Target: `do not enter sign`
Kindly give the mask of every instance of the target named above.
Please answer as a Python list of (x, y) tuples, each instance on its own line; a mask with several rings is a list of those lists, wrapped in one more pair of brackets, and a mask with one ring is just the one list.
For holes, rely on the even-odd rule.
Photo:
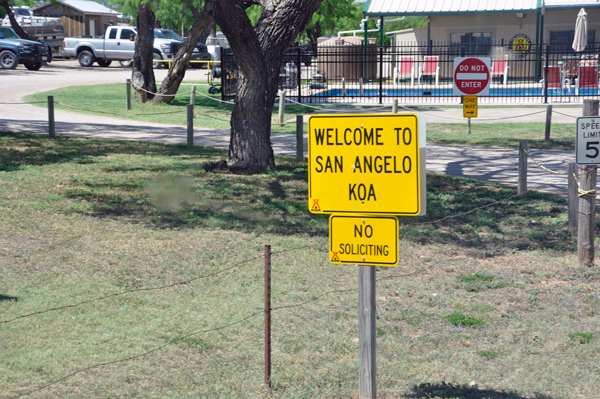
[(473, 95), (482, 96), (489, 95), (490, 71), (490, 58), (474, 58), (457, 57), (454, 59), (453, 94), (458, 96), (467, 95)]

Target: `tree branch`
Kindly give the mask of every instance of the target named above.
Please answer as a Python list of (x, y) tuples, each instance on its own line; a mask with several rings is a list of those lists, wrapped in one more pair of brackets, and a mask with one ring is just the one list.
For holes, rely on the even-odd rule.
[(188, 35), (184, 41), (182, 48), (178, 51), (173, 60), (173, 63), (167, 75), (162, 82), (161, 86), (153, 100), (153, 104), (161, 102), (171, 103), (180, 86), (185, 74), (188, 63), (195, 48), (203, 33), (213, 21), (212, 17), (205, 9), (201, 12), (194, 6), (188, 4), (194, 17), (194, 23), (191, 28)]

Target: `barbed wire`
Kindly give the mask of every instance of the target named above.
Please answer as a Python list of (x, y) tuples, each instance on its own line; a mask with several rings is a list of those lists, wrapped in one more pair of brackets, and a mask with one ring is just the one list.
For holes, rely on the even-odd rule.
[[(221, 330), (241, 323), (252, 318), (265, 313), (268, 309), (261, 309), (233, 322), (213, 328), (196, 331), (171, 340), (164, 344), (147, 351), (140, 354), (117, 360), (104, 362), (100, 363), (77, 370), (67, 375), (32, 390), (20, 394), (16, 396), (9, 397), (6, 399), (16, 399), (40, 391), (64, 381), (76, 375), (86, 371), (106, 366), (125, 362), (141, 358), (153, 353), (160, 351), (168, 346), (181, 341), (192, 336), (205, 333)], [(300, 307), (319, 300), (334, 293), (343, 293), (357, 290), (356, 286), (345, 289), (340, 289), (332, 290), (306, 301), (299, 302), (294, 304), (272, 307), (267, 311), (275, 311), (288, 308)], [(380, 281), (396, 278), (403, 278), (418, 274), (417, 272), (399, 275), (387, 276), (375, 280)]]
[[(288, 305), (282, 305), (270, 308), (271, 311), (283, 309), (287, 308), (300, 307), (319, 300), (324, 297), (328, 296), (334, 293), (342, 293), (352, 291), (356, 291), (358, 287), (354, 286), (346, 289), (335, 289), (319, 295), (311, 299), (297, 303)], [(399, 275), (387, 276), (376, 279), (376, 281), (380, 281), (392, 279), (397, 278), (403, 278), (412, 276), (418, 274), (418, 272), (414, 272), (406, 274)]]
[[(110, 298), (143, 291), (153, 291), (166, 289), (186, 285), (199, 280), (215, 276), (226, 272), (237, 267), (255, 260), (262, 259), (264, 256), (258, 256), (253, 258), (247, 259), (239, 262), (226, 268), (219, 270), (215, 272), (199, 276), (183, 281), (156, 287), (148, 287), (124, 291), (107, 295), (73, 304), (66, 305), (35, 312), (15, 317), (11, 319), (0, 320), (0, 324), (6, 324), (19, 319), (31, 317), (47, 313), (54, 311), (63, 310), (68, 308), (72, 308)], [(295, 251), (309, 248), (313, 248), (317, 246), (317, 244), (314, 245), (272, 252), (271, 255), (277, 255), (282, 253)]]
[(147, 287), (115, 293), (92, 299), (73, 304), (66, 305), (35, 312), (15, 317), (11, 319), (0, 320), (0, 324), (6, 324), (22, 318), (26, 318), (55, 311), (72, 308), (110, 298), (143, 291), (156, 291), (186, 285), (199, 280), (207, 278), (224, 273), (241, 265), (262, 258), (262, 256), (258, 256), (240, 262), (228, 267), (215, 272), (195, 277), (191, 279), (157, 287)]
[(195, 335), (221, 330), (241, 323), (260, 314), (264, 313), (264, 310), (259, 310), (243, 318), (225, 325), (213, 328), (197, 331), (191, 333), (172, 340), (171, 341), (143, 353), (125, 358), (101, 363), (86, 367), (78, 370), (58, 379), (34, 389), (20, 394), (16, 396), (9, 397), (6, 399), (17, 399), (45, 389), (49, 387), (57, 384), (83, 372), (101, 367), (125, 362), (141, 358), (153, 353), (159, 351), (168, 346)]
[(481, 206), (465, 212), (454, 215), (450, 215), (446, 217), (436, 220), (432, 221), (422, 222), (412, 224), (412, 226), (425, 225), (437, 223), (441, 222), (445, 220), (454, 218), (466, 215), (474, 212), (481, 209), (487, 208), (502, 202), (510, 200), (516, 197), (521, 195), (525, 195), (529, 190), (522, 193), (518, 193), (511, 196), (494, 202), (486, 205)]
[(304, 249), (313, 248), (314, 248), (320, 245), (321, 244), (313, 244), (315, 245), (310, 245), (296, 248), (283, 250), (275, 251), (271, 252), (271, 255), (277, 255), (282, 253), (291, 252)]

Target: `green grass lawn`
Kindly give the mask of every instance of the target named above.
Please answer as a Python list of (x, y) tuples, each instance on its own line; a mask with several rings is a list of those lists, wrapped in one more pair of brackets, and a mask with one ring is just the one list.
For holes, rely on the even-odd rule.
[[(43, 102), (39, 106), (46, 106), (44, 102), (49, 95), (54, 95), (55, 109), (62, 109), (71, 111), (117, 118), (150, 122), (180, 125), (185, 126), (187, 122), (187, 115), (186, 106), (190, 103), (191, 91), (191, 85), (180, 85), (179, 94), (171, 103), (151, 104), (153, 103), (138, 104), (132, 94), (132, 110), (126, 110), (126, 89), (124, 84), (104, 84), (100, 85), (67, 87), (47, 92), (42, 92), (27, 96), (25, 100), (32, 102)], [(196, 91), (196, 96), (194, 118), (194, 126), (207, 128), (224, 129), (230, 129), (229, 121), (233, 105), (220, 102), (221, 94), (208, 94), (208, 86), (198, 84)], [(289, 133), (296, 133), (296, 116), (311, 112), (313, 108), (301, 105), (285, 104), (285, 126), (278, 126), (278, 106), (273, 107), (272, 132)]]
[[(125, 105), (125, 84), (106, 84), (104, 85), (67, 87), (47, 92), (34, 94), (26, 97), (26, 101), (39, 102), (43, 107), (48, 95), (53, 95), (55, 99), (55, 108), (84, 113), (115, 117), (116, 118), (186, 126), (186, 105), (189, 104), (191, 85), (180, 86), (180, 93), (171, 104), (139, 104), (132, 100), (132, 109), (127, 112)], [(466, 122), (441, 124), (431, 123), (427, 124), (427, 139), (429, 143), (494, 146), (518, 148), (518, 141), (527, 140), (530, 148), (573, 150), (575, 143), (575, 124), (553, 124), (551, 131), (551, 142), (544, 142), (545, 123), (478, 123), (476, 119), (472, 123), (472, 132), (468, 135)], [(220, 103), (221, 94), (212, 95), (208, 93), (208, 85), (197, 86), (196, 105), (194, 115), (194, 126), (199, 127), (221, 129), (230, 129), (229, 121), (233, 105)], [(313, 113), (316, 109), (326, 109), (332, 105), (309, 104), (308, 106), (285, 104), (285, 126), (278, 126), (278, 106), (274, 106), (272, 118), (272, 133), (296, 133), (296, 116)], [(380, 112), (390, 112), (384, 109)]]
[[(328, 260), (327, 217), (307, 212), (307, 164), (277, 157), (277, 168), (264, 175), (240, 176), (202, 170), (203, 163), (225, 158), (225, 150), (109, 140), (0, 134), (0, 382), (0, 398), (14, 397), (99, 363), (116, 362), (88, 369), (27, 396), (34, 398), (335, 398), (357, 398), (358, 382), (357, 268), (330, 264)], [(567, 231), (567, 205), (564, 199), (532, 192), (525, 199), (514, 197), (515, 190), (498, 185), (439, 175), (427, 175), (428, 216), (417, 218), (400, 217), (400, 264), (395, 268), (377, 267), (377, 384), (379, 398), (595, 399), (600, 381), (600, 269), (581, 270), (577, 265), (575, 239)], [(264, 384), (263, 257), (265, 243), (272, 245), (273, 388), (268, 392)], [(2, 322), (32, 312), (78, 303), (114, 293), (126, 294), (8, 322)], [(139, 290), (189, 281), (194, 281), (159, 290)], [(119, 361), (159, 348), (163, 348), (130, 361)]]

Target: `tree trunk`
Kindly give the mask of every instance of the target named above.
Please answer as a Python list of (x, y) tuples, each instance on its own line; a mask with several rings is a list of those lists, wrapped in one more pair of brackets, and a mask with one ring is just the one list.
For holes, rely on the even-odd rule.
[[(206, 10), (210, 12), (227, 37), (239, 66), (236, 101), (231, 119), (231, 134), (228, 165), (231, 172), (238, 174), (251, 174), (263, 172), (268, 168), (275, 165), (270, 139), (272, 110), (278, 89), (280, 65), (285, 51), (306, 26), (323, 0), (282, 0), (275, 2), (271, 0), (213, 0), (206, 2)], [(250, 4), (258, 4), (262, 6), (261, 15), (253, 28), (245, 10)]]
[(28, 40), (39, 41), (29, 36), (24, 30), (16, 21), (14, 14), (9, 5), (8, 0), (0, 0), (0, 3), (7, 13), (11, 26), (20, 38)]
[(132, 70), (132, 81), (135, 91), (135, 95), (137, 103), (145, 103), (148, 99), (152, 99), (156, 90), (155, 78), (153, 68), (153, 46), (154, 38), (155, 16), (151, 8), (151, 2), (140, 4), (137, 10), (137, 34), (135, 40), (135, 51)]
[(153, 103), (165, 102), (170, 104), (178, 90), (183, 79), (191, 56), (194, 49), (201, 36), (209, 27), (212, 21), (212, 17), (204, 10), (201, 14), (195, 7), (191, 6), (195, 21), (185, 40), (183, 45), (174, 58), (172, 65), (162, 83), (160, 89), (154, 98)]
[[(237, 174), (252, 174), (263, 172), (268, 168), (275, 166), (274, 155), (270, 140), (271, 121), (272, 111), (278, 87), (279, 69), (277, 68), (277, 78), (275, 82), (269, 81), (266, 70), (256, 70), (257, 73), (247, 74), (238, 73), (238, 89), (235, 103), (231, 118), (231, 131), (228, 166), (230, 171)], [(265, 69), (269, 68), (265, 64)]]
[(204, 31), (200, 37), (199, 42), (206, 45), (206, 41), (209, 36), (214, 37), (216, 36), (216, 25), (213, 21)]

